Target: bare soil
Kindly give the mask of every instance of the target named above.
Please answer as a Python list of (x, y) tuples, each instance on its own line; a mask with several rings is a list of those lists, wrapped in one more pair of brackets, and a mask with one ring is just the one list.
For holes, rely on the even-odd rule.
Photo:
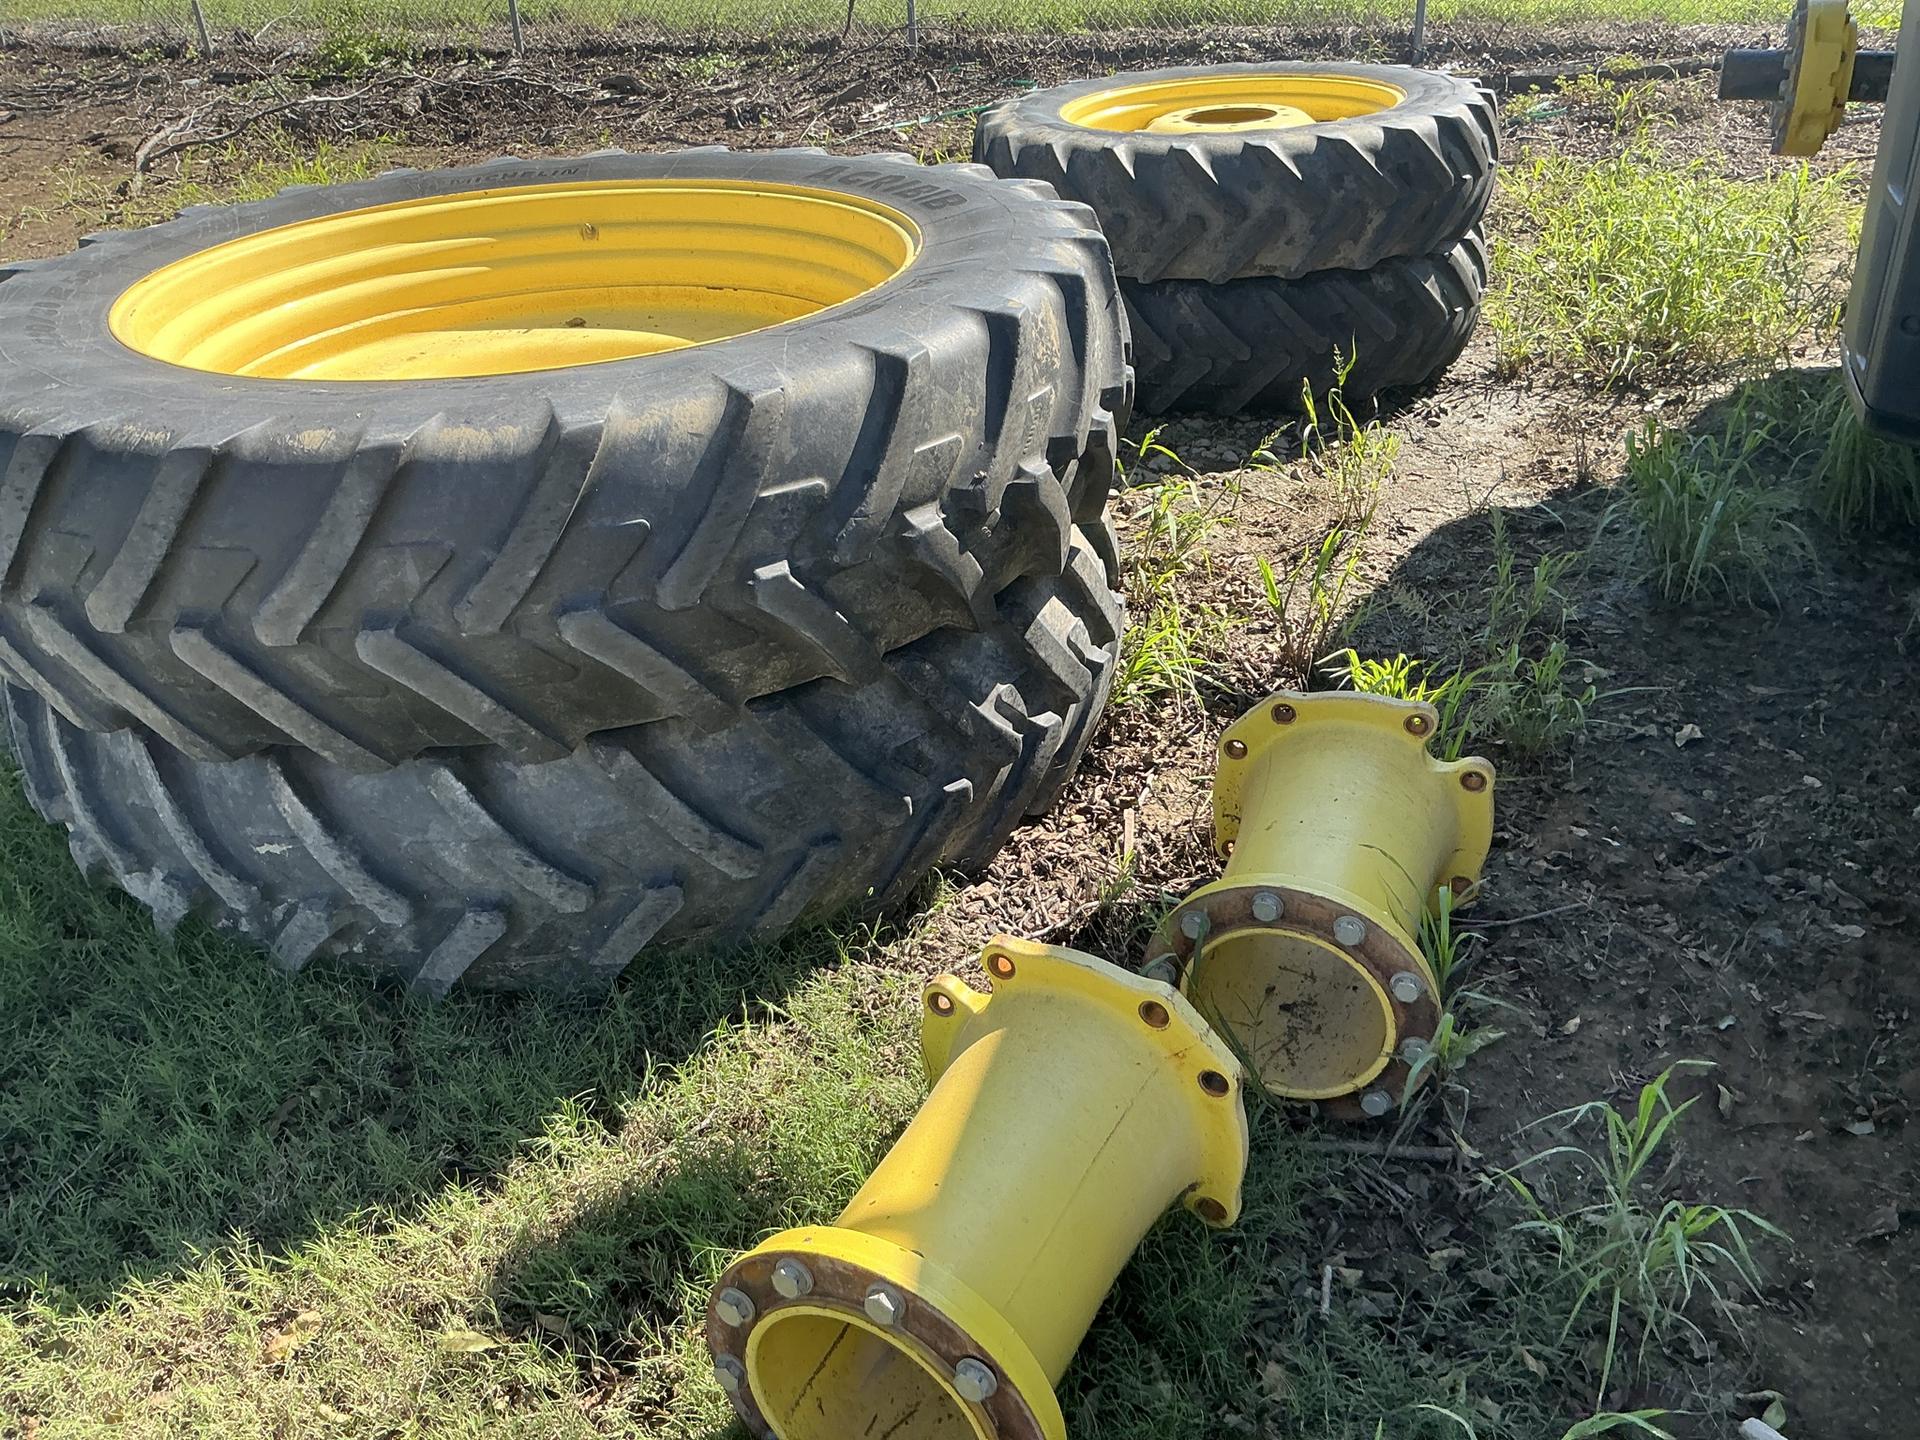
[[(1768, 611), (1674, 609), (1652, 601), (1606, 536), (1578, 583), (1570, 642), (1604, 677), (1587, 742), (1553, 764), (1503, 770), (1497, 845), (1474, 921), (1489, 940), (1474, 983), (1515, 1008), (1499, 1019), (1509, 1036), (1471, 1061), (1462, 1097), (1428, 1107), (1413, 1140), (1433, 1143), (1456, 1121), (1490, 1166), (1539, 1148), (1525, 1123), (1595, 1096), (1625, 1097), (1675, 1059), (1700, 1056), (1718, 1067), (1684, 1083), (1696, 1095), (1672, 1190), (1754, 1209), (1792, 1233), (1794, 1248), (1773, 1254), (1767, 1295), (1722, 1317), (1709, 1352), (1670, 1355), (1647, 1392), (1610, 1396), (1613, 1403), (1692, 1403), (1695, 1435), (1724, 1437), (1763, 1405), (1742, 1393), (1783, 1391), (1801, 1435), (1861, 1440), (1909, 1432), (1920, 1372), (1920, 939), (1920, 748), (1912, 743), (1920, 572), (1912, 535), (1822, 547), (1826, 566)], [(931, 159), (964, 157), (974, 109), (1020, 86), (1143, 64), (1372, 51), (1359, 34), (1222, 31), (1046, 39), (938, 35), (913, 54), (894, 41), (745, 52), (716, 70), (698, 43), (663, 43), (509, 63), (490, 56), (432, 56), (413, 72), (293, 79), (242, 55), (215, 68), (31, 45), (0, 53), (0, 255), (52, 255), (113, 216), (62, 203), (84, 181), (130, 196), (140, 148), (184, 119), (187, 138), (235, 130), (243, 148), (275, 128), (298, 144), (391, 138), (395, 163), (441, 165), (494, 155), (701, 144), (911, 149)], [(996, 929), (1122, 953), (1158, 905), (1211, 876), (1206, 786), (1217, 733), (1272, 685), (1270, 638), (1255, 624), (1243, 630), (1227, 682), (1198, 705), (1115, 711), (1059, 811), (1021, 833), (947, 912), (945, 966)], [(1630, 430), (1654, 397), (1606, 397), (1563, 385), (1497, 385), (1484, 339), (1443, 383), (1393, 417), (1406, 446), (1373, 535), (1369, 579), (1439, 598), (1479, 593), (1489, 561), (1487, 505), (1502, 509), (1521, 554), (1591, 547)], [(1468, 36), (1435, 57), (1511, 88), (1624, 51), (1685, 71), (1662, 85), (1676, 157), (1704, 154), (1744, 174), (1770, 164), (1759, 107), (1714, 105), (1701, 66), (1741, 33), (1625, 30), (1580, 38)], [(1419, 1268), (1438, 1237), (1499, 1224), (1471, 1170), (1384, 1160), (1377, 1181), (1407, 1201), (1357, 1225), (1332, 1207), (1309, 1218), (1325, 1247), (1271, 1278), (1276, 1297), (1318, 1280), (1324, 1265)], [(1277, 474), (1255, 474), (1214, 550), (1213, 599), (1243, 614), (1256, 611), (1251, 563), (1317, 533), (1314, 503)], [(1160, 438), (1220, 489), (1271, 426), (1260, 420), (1172, 422)], [(1622, 142), (1600, 119), (1561, 110), (1528, 127), (1521, 144), (1601, 154)], [(1368, 649), (1421, 654), (1433, 637), (1392, 614), (1369, 622)], [(1877, 138), (1871, 116), (1852, 122), (1818, 164), (1863, 163)], [(1124, 836), (1131, 841), (1137, 890), (1112, 900)], [(259, 117), (266, 107), (311, 96), (354, 96)], [(153, 164), (143, 186), (165, 187), (179, 154)], [(1251, 1370), (1274, 1338), (1250, 1335)]]

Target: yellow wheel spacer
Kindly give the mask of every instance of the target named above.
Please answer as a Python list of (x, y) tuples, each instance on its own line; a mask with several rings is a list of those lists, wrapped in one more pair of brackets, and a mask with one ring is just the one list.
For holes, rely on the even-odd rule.
[(1857, 51), (1857, 28), (1849, 13), (1847, 0), (1797, 0), (1788, 35), (1789, 73), (1781, 101), (1774, 111), (1773, 153), (1800, 157), (1813, 156), (1841, 125), (1852, 83)]

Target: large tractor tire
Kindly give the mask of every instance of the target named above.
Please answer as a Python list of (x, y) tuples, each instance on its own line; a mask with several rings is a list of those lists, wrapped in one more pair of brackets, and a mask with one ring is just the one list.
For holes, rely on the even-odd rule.
[(1063, 197), (1092, 207), (1111, 242), (1119, 275), (1144, 282), (1181, 279), (1219, 284), (1247, 277), (1295, 278), (1325, 270), (1364, 271), (1389, 258), (1424, 256), (1450, 245), (1481, 219), (1491, 193), (1498, 155), (1497, 115), (1492, 95), (1470, 81), (1426, 70), (1357, 64), (1279, 62), (1149, 71), (1096, 78), (1009, 99), (982, 113), (973, 156), (1000, 175), (1044, 180)]
[(1212, 285), (1193, 281), (1122, 282), (1140, 376), (1137, 404), (1148, 415), (1181, 410), (1225, 414), (1299, 411), (1304, 387), (1319, 397), (1338, 383), (1345, 402), (1354, 407), (1385, 392), (1413, 389), (1434, 378), (1457, 358), (1473, 335), (1488, 274), (1484, 239), (1475, 232), (1435, 256), (1383, 261), (1368, 271), (1329, 271), (1290, 280), (1257, 278)]
[(413, 759), (380, 774), (355, 774), (300, 749), (280, 748), (226, 763), (195, 759), (134, 729), (105, 735), (79, 728), (32, 690), (6, 687), (10, 739), (35, 809), (67, 827), (80, 865), (107, 872), (169, 928), (190, 912), (260, 940), (290, 970), (328, 953), (438, 996), (451, 987), (604, 988), (644, 945), (770, 937), (803, 917), (891, 900), (936, 864), (972, 865), (988, 857), (1022, 816), (1044, 807), (1076, 764), (1113, 680), (1120, 611), (1096, 542), (1076, 528), (1062, 573), (1020, 578), (1000, 593), (981, 622), (942, 627), (843, 678), (824, 678), (747, 703), (713, 727), (678, 717), (597, 735), (563, 761), (527, 765), (494, 748)]
[[(377, 772), (445, 747), (495, 750), (478, 765), (563, 759), (599, 733), (656, 723), (699, 753), (752, 752), (752, 701), (819, 680), (865, 695), (904, 647), (961, 645), (949, 631), (1000, 627), (996, 598), (1064, 574), (1072, 531), (1101, 517), (1131, 396), (1123, 324), (1106, 242), (1086, 210), (971, 166), (920, 167), (901, 157), (702, 151), (495, 163), (314, 189), (99, 238), (72, 256), (0, 270), (0, 669), (54, 712), (70, 764), (100, 775), (142, 742), (83, 737), (141, 726), (197, 762), (277, 753), (224, 779), (166, 758), (162, 775), (269, 815), (276, 773), (305, 785), (294, 746), (354, 772)], [(182, 860), (164, 804), (121, 847), (143, 867), (171, 843)], [(292, 901), (250, 857), (222, 864), (267, 906)], [(328, 893), (323, 862), (287, 862), (284, 882)], [(716, 923), (691, 880), (679, 922)], [(51, 795), (55, 750), (36, 740), (41, 793)], [(145, 805), (140, 788), (89, 804)], [(398, 826), (405, 802), (384, 798), (377, 813)], [(593, 908), (549, 933), (604, 923)]]

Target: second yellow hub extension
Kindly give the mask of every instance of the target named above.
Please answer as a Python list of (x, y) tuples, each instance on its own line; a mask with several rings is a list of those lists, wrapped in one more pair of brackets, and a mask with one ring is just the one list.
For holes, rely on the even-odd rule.
[(1081, 953), (998, 936), (981, 956), (994, 988), (986, 995), (945, 974), (924, 991), (923, 1054), (933, 1087), (926, 1103), (835, 1224), (781, 1232), (729, 1266), (709, 1306), (707, 1332), (719, 1381), (755, 1435), (803, 1440), (1065, 1440), (1065, 1421), (1053, 1391), (1110, 1287), (1150, 1226), (1176, 1201), (1216, 1227), (1237, 1217), (1248, 1143), (1237, 1061), (1176, 990)]
[(1148, 949), (1148, 973), (1175, 974), (1200, 1013), (1230, 1042), (1267, 1089), (1281, 1098), (1323, 1102), (1337, 1114), (1383, 1115), (1397, 1105), (1402, 1088), (1435, 1033), (1441, 1012), (1437, 983), (1417, 941), (1420, 919), (1443, 885), (1460, 895), (1475, 885), (1491, 842), (1494, 770), (1484, 758), (1438, 761), (1426, 752), (1440, 720), (1432, 705), (1353, 693), (1282, 693), (1270, 697), (1224, 733), (1214, 793), (1215, 844), (1228, 863), (1220, 879), (1193, 893), (1169, 915)]

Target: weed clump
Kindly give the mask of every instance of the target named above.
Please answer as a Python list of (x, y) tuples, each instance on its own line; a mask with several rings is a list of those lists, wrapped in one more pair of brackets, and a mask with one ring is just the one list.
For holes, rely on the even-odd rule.
[(1642, 138), (1617, 157), (1591, 162), (1566, 155), (1542, 154), (1507, 174), (1504, 185), (1509, 221), (1493, 244), (1496, 279), (1485, 314), (1498, 346), (1500, 370), (1510, 376), (1537, 365), (1594, 376), (1606, 385), (1650, 383), (1724, 373), (1776, 359), (1810, 321), (1837, 304), (1848, 230), (1857, 225), (1858, 210), (1844, 197), (1845, 174), (1815, 178), (1804, 165), (1759, 180), (1727, 180), (1704, 158), (1677, 168)]
[(1646, 550), (1651, 582), (1661, 596), (1677, 603), (1718, 596), (1755, 604), (1761, 596), (1778, 604), (1778, 578), (1812, 554), (1806, 535), (1791, 518), (1798, 501), (1792, 492), (1770, 483), (1757, 461), (1776, 439), (1772, 425), (1742, 402), (1726, 429), (1694, 434), (1669, 428), (1650, 418), (1639, 432), (1628, 436), (1625, 495), (1606, 512), (1601, 529), (1622, 512), (1632, 517)]

